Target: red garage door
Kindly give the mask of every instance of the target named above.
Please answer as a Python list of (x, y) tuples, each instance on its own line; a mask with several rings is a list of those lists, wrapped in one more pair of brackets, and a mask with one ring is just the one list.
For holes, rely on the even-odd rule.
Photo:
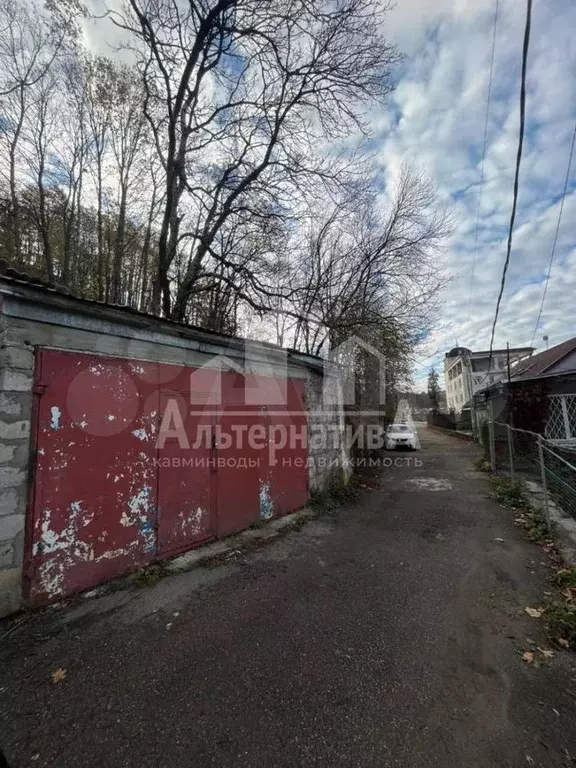
[[(305, 504), (308, 494), (305, 442), (290, 437), (306, 430), (303, 381), (247, 377), (238, 374), (42, 349), (37, 356), (36, 387), (35, 468), (27, 533), (26, 584), (31, 602), (40, 603), (83, 590), (164, 556), (183, 551), (208, 540), (247, 527), (259, 517), (284, 514)], [(287, 393), (283, 403), (253, 403), (263, 393), (280, 386)], [(161, 427), (169, 425), (160, 440)], [(219, 398), (213, 397), (217, 381)]]

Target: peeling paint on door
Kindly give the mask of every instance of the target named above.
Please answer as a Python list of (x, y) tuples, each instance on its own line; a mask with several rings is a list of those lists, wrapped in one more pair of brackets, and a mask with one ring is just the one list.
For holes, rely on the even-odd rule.
[[(302, 381), (288, 380), (288, 402), (272, 412), (265, 406), (254, 406), (239, 412), (239, 402), (248, 390), (278, 388), (274, 378), (222, 372), (222, 408), (217, 410), (190, 408), (191, 402), (208, 402), (216, 371), (196, 370), (193, 391), (188, 367), (42, 349), (37, 356), (36, 385), (39, 392), (36, 429), (36, 466), (32, 508), (26, 550), (27, 595), (31, 603), (42, 603), (86, 589), (162, 557), (184, 551), (211, 539), (244, 529), (259, 519), (268, 519), (296, 509), (305, 503), (308, 493), (305, 445), (287, 447), (272, 460), (267, 445), (260, 451), (250, 446), (199, 439), (217, 428), (230, 436), (239, 426), (246, 430), (253, 426), (264, 432), (279, 424), (292, 425), (302, 434), (306, 429)], [(190, 443), (168, 438), (161, 449), (155, 439), (167, 402), (175, 403)]]
[(132, 431), (141, 430), (150, 435), (155, 417), (151, 416), (152, 405), (156, 411), (155, 386), (135, 377), (136, 383), (128, 382), (128, 364), (115, 359), (41, 349), (36, 376), (45, 392), (38, 399), (37, 448), (32, 527), (27, 558), (30, 564), (29, 600), (40, 603), (87, 588), (149, 562), (156, 554), (157, 506), (153, 481), (156, 452), (152, 441), (135, 440)]
[(52, 406), (50, 410), (51, 410), (51, 416), (50, 425), (51, 429), (56, 430), (60, 429), (60, 424), (61, 412), (58, 406)]
[(274, 510), (270, 489), (270, 481), (261, 481), (259, 494), (260, 518), (265, 520), (269, 519), (273, 516)]

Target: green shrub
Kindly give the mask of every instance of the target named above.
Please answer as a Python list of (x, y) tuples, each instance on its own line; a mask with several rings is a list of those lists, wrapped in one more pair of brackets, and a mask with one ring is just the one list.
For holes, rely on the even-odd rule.
[(564, 568), (559, 570), (555, 575), (553, 580), (556, 585), (561, 588), (565, 588), (568, 587), (576, 589), (576, 568), (572, 567), (573, 568)]
[(544, 615), (548, 632), (553, 639), (561, 638), (569, 643), (572, 647), (576, 647), (576, 606), (574, 603), (565, 601), (555, 601), (546, 607)]
[(523, 492), (521, 485), (517, 483), (512, 483), (505, 478), (499, 477), (491, 478), (491, 484), (493, 488), (493, 495), (496, 501), (504, 506), (516, 509), (524, 509), (528, 508), (528, 504)]

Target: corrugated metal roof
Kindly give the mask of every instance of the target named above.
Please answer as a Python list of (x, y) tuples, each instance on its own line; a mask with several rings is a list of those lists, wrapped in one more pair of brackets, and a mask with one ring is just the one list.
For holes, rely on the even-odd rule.
[(536, 377), (545, 374), (554, 364), (558, 362), (571, 352), (576, 350), (576, 336), (560, 344), (533, 356), (529, 359), (520, 363), (513, 371), (513, 379), (521, 378)]

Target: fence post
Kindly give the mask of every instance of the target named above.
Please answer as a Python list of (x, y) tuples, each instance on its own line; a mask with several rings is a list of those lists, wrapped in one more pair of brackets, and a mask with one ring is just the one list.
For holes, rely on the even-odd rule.
[(489, 420), (489, 440), (490, 460), (492, 472), (496, 472), (496, 465), (495, 442), (495, 437), (494, 424), (493, 420)]
[(538, 444), (539, 460), (541, 472), (541, 479), (544, 495), (544, 502), (545, 516), (548, 523), (549, 523), (549, 516), (548, 495), (544, 452), (542, 435), (538, 434)]
[(507, 431), (508, 445), (510, 468), (510, 472), (511, 482), (514, 483), (515, 481), (514, 463), (513, 452), (513, 439), (512, 430), (509, 424), (507, 424)]

